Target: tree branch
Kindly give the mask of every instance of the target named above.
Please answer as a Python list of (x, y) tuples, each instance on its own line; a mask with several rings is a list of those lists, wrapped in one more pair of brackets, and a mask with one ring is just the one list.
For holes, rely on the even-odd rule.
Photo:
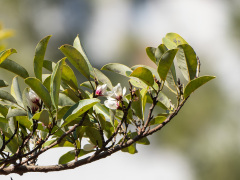
[[(73, 169), (80, 166), (105, 158), (120, 150), (129, 146), (136, 142), (144, 137), (148, 136), (160, 130), (176, 116), (185, 103), (188, 98), (184, 99), (181, 104), (177, 107), (173, 113), (169, 115), (165, 121), (154, 128), (150, 130), (138, 135), (132, 139), (130, 139), (126, 142), (120, 145), (117, 145), (107, 151), (104, 151), (97, 154), (96, 153), (91, 156), (86, 157), (86, 158), (64, 164), (45, 166), (27, 165), (15, 166), (11, 165), (13, 166), (6, 167), (0, 170), (0, 174), (6, 175), (12, 173), (16, 173), (21, 175), (27, 172), (43, 172), (60, 171), (69, 169)], [(44, 152), (45, 150), (41, 150), (37, 155), (37, 156)], [(50, 145), (48, 148), (52, 147), (58, 143), (56, 142), (55, 141), (54, 145)], [(72, 131), (72, 128), (71, 130), (68, 131)], [(75, 125), (76, 126), (80, 124)]]

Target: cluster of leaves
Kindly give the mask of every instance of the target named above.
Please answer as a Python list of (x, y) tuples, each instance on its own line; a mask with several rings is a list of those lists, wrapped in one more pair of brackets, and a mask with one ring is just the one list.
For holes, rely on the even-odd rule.
[[(26, 69), (8, 58), (11, 54), (16, 53), (16, 49), (10, 49), (0, 52), (0, 67), (17, 74), (12, 81), (11, 92), (0, 90), (0, 172), (4, 174), (14, 172), (24, 166), (25, 172), (30, 171), (27, 167), (35, 166), (33, 171), (37, 171), (36, 162), (39, 155), (52, 148), (59, 147), (69, 147), (73, 149), (59, 158), (59, 164), (65, 164), (71, 161), (81, 162), (80, 157), (92, 152), (86, 162), (90, 162), (105, 157), (119, 150), (133, 154), (137, 152), (135, 144), (150, 144), (147, 136), (159, 130), (176, 115), (192, 92), (215, 77), (205, 76), (199, 77), (200, 67), (200, 62), (193, 49), (182, 37), (175, 33), (169, 33), (163, 39), (163, 43), (156, 48), (152, 47), (146, 48), (147, 55), (155, 63), (157, 68), (150, 67), (145, 65), (137, 65), (130, 68), (122, 64), (116, 63), (107, 64), (100, 70), (92, 67), (77, 36), (72, 45), (64, 45), (59, 48), (65, 57), (56, 63), (44, 59), (45, 53), (50, 36), (44, 38), (37, 44), (33, 64), (35, 77), (30, 77)], [(108, 70), (129, 78), (129, 89), (128, 94), (118, 99), (119, 106), (115, 109), (110, 109), (104, 105), (98, 97), (97, 89), (102, 86), (107, 86), (107, 90), (111, 92), (114, 88), (111, 81), (101, 70)], [(185, 87), (177, 76), (175, 68), (175, 60), (187, 83)], [(86, 82), (79, 83), (73, 70), (68, 64), (69, 62), (78, 72), (86, 78)], [(161, 91), (165, 88), (176, 95), (176, 105)], [(26, 88), (21, 92), (18, 81), (19, 77), (24, 79)], [(34, 93), (36, 108), (32, 108), (30, 93)], [(8, 86), (7, 82), (0, 80), (0, 87)], [(153, 109), (159, 109), (159, 114), (153, 115)], [(52, 168), (41, 170), (46, 172), (57, 169)], [(82, 139), (88, 139), (90, 143), (86, 145)], [(148, 111), (145, 110), (146, 104), (150, 104)], [(71, 168), (70, 164), (61, 168)], [(48, 74), (43, 73), (43, 68), (47, 70)], [(83, 160), (79, 165), (86, 164)], [(11, 164), (15, 167), (10, 170)], [(77, 167), (75, 162), (72, 167)], [(92, 144), (91, 148), (85, 148)]]

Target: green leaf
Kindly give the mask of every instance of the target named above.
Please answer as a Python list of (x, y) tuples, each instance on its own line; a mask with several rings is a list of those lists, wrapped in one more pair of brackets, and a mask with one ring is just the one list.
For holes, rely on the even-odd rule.
[(25, 110), (16, 108), (15, 109), (11, 109), (11, 107), (9, 110), (6, 118), (8, 118), (18, 116), (27, 116), (27, 112)]
[(176, 94), (176, 92), (174, 90), (173, 91), (169, 85), (174, 86), (176, 89), (177, 87), (177, 81), (176, 72), (174, 64), (174, 61), (171, 66), (169, 71), (168, 72), (166, 79), (167, 83), (166, 83), (167, 85), (166, 86), (172, 91)]
[(44, 85), (43, 85), (39, 79), (30, 77), (26, 79), (25, 78), (25, 83), (30, 86), (33, 91), (39, 96), (44, 103), (49, 109), (51, 108), (51, 104), (52, 104), (50, 95), (48, 91)]
[(178, 45), (184, 44), (188, 44), (181, 36), (176, 33), (168, 33), (162, 40), (165, 46), (169, 49), (173, 49), (177, 48)]
[(42, 81), (43, 79), (43, 84), (47, 89), (50, 93), (51, 78), (51, 74), (43, 74), (43, 78)]
[(195, 78), (196, 77), (197, 63), (197, 57), (195, 52), (191, 46), (187, 44), (183, 44), (185, 45), (180, 45), (178, 46), (179, 50), (176, 57), (177, 57), (177, 62), (180, 69), (185, 79), (189, 81)]
[(144, 120), (145, 105), (146, 107), (147, 97), (146, 95), (148, 91), (147, 89), (142, 89), (140, 92), (141, 96), (142, 109), (143, 117)]
[(94, 105), (93, 108), (95, 112), (96, 110), (96, 113), (103, 114), (105, 117), (110, 118), (110, 115), (108, 110), (105, 106), (100, 103), (98, 103)]
[(157, 47), (159, 48), (156, 48), (155, 55), (156, 61), (157, 66), (159, 62), (159, 61), (164, 53), (168, 50), (166, 46), (164, 44), (161, 44)]
[(62, 108), (58, 110), (57, 115), (57, 119), (62, 119), (63, 117), (67, 112), (70, 108), (72, 106), (63, 106)]
[[(148, 145), (150, 144), (150, 141), (146, 138), (148, 137), (144, 137), (136, 142), (137, 144)], [(138, 134), (136, 133), (138, 132), (134, 132), (129, 135), (131, 139), (135, 138)]]
[(59, 61), (56, 65), (54, 69), (51, 77), (50, 92), (51, 98), (53, 105), (55, 108), (56, 110), (58, 107), (58, 102), (60, 89), (61, 79), (63, 65), (65, 61), (65, 58), (63, 58), (63, 59)]
[(0, 64), (8, 58), (11, 54), (16, 53), (18, 52), (14, 49), (9, 49), (7, 50), (6, 50), (2, 52), (1, 51), (0, 58)]
[(130, 68), (133, 70), (134, 70), (139, 67), (143, 67), (149, 70), (150, 70), (157, 80), (161, 80), (160, 79), (159, 75), (156, 69), (149, 66), (143, 65), (136, 65)]
[(43, 38), (37, 45), (35, 50), (34, 63), (34, 71), (36, 78), (40, 80), (41, 82), (42, 80), (42, 72), (43, 62), (47, 46), (49, 40), (51, 36), (47, 36)]
[(134, 154), (138, 152), (136, 148), (136, 143), (133, 143), (133, 144), (127, 147), (122, 149), (121, 151), (123, 152), (127, 152), (131, 154)]
[(130, 75), (131, 77), (135, 77), (141, 80), (148, 85), (151, 86), (155, 83), (154, 82), (153, 76), (151, 71), (144, 67), (139, 67), (135, 69)]
[(95, 98), (91, 98), (93, 99), (87, 99), (81, 100), (70, 108), (64, 116), (63, 119), (65, 121), (63, 125), (61, 126), (65, 126), (66, 125), (81, 115), (92, 107), (97, 103), (101, 101), (100, 100)]
[(16, 117), (16, 121), (18, 121), (20, 125), (24, 126), (25, 127), (30, 130), (32, 128), (33, 124), (32, 120), (28, 119), (28, 117), (26, 116), (16, 116), (15, 119)]
[(141, 94), (139, 89), (135, 91), (135, 95), (137, 95), (133, 97), (135, 98), (133, 99), (131, 107), (134, 113), (134, 115), (135, 115), (141, 119), (143, 119), (142, 104)]
[(74, 41), (73, 46), (75, 48), (79, 51), (87, 63), (90, 71), (93, 76), (94, 76), (94, 70), (88, 59), (86, 54), (84, 50), (80, 40), (78, 36), (77, 36)]
[(17, 103), (21, 106), (23, 106), (22, 99), (22, 95), (19, 85), (18, 80), (18, 76), (15, 76), (13, 79), (11, 88), (11, 92), (12, 96), (16, 99)]
[(73, 106), (75, 103), (72, 99), (65, 94), (62, 93), (62, 91), (59, 95), (59, 100), (58, 105), (61, 106), (69, 106), (67, 105)]
[(86, 127), (85, 131), (86, 133), (86, 135), (94, 145), (96, 145), (101, 148), (102, 146), (102, 139), (100, 133), (101, 132), (97, 129), (92, 127)]
[(111, 91), (112, 87), (112, 84), (108, 77), (105, 75), (99, 70), (95, 68), (94, 67), (95, 76), (96, 74), (96, 79), (102, 83), (103, 84), (107, 84), (107, 86)]
[[(72, 69), (66, 64), (64, 64), (62, 70), (62, 80), (72, 88), (76, 90), (78, 90), (78, 83), (75, 75)], [(52, 72), (56, 65), (57, 64), (53, 62), (48, 60), (44, 60), (43, 63), (43, 67), (51, 72)]]
[(127, 77), (132, 73), (132, 70), (128, 67), (122, 64), (116, 63), (110, 63), (105, 65), (100, 69), (102, 70), (106, 70), (114, 72), (124, 76), (128, 76)]
[(56, 65), (57, 64), (53, 62), (48, 60), (44, 60), (43, 63), (43, 67), (49, 71), (52, 72), (54, 68)]
[(17, 63), (11, 60), (7, 59), (1, 63), (0, 66), (0, 67), (5, 69), (16, 74), (25, 79), (25, 78), (29, 77), (29, 75), (25, 68), (20, 65)]
[[(70, 142), (66, 140), (62, 140), (60, 143), (54, 146), (53, 147), (53, 148), (62, 147), (74, 147), (74, 145)], [(48, 141), (43, 144), (43, 147), (46, 147), (50, 145), (56, 141), (56, 139), (52, 139)]]
[(166, 117), (164, 116), (155, 116), (157, 117), (153, 117), (155, 118), (150, 121), (150, 125), (154, 125), (163, 123), (165, 121)]
[(94, 81), (86, 81), (82, 83), (81, 82), (80, 86), (88, 88), (92, 90), (94, 86), (95, 89), (96, 88), (95, 83)]
[(211, 80), (215, 78), (215, 76), (201, 76), (203, 77), (199, 77), (190, 81), (185, 88), (184, 93), (184, 95), (183, 93), (185, 99), (193, 92), (201, 86)]
[(158, 96), (157, 100), (160, 101), (156, 104), (158, 105), (162, 108), (166, 110), (171, 108), (171, 101), (170, 100), (164, 93), (160, 92), (158, 95)]
[(8, 112), (8, 108), (4, 106), (1, 104), (0, 105), (0, 114), (2, 114), (5, 118)]
[(86, 61), (80, 52), (72, 46), (67, 44), (65, 45), (64, 45), (59, 48), (63, 54), (67, 57), (71, 64), (83, 75), (89, 80), (90, 80), (90, 73), (88, 65)]
[[(70, 150), (72, 151), (69, 151), (60, 157), (59, 162), (57, 163), (61, 164), (65, 164), (75, 159), (75, 150)], [(80, 149), (80, 154), (79, 152), (78, 157), (80, 157), (87, 154), (91, 152), (94, 152), (92, 151), (85, 151), (82, 149)]]
[(156, 57), (155, 56), (156, 48), (152, 47), (147, 47), (146, 50), (146, 52), (149, 58), (155, 63), (156, 63)]
[(158, 66), (158, 73), (160, 77), (163, 81), (165, 81), (170, 68), (173, 62), (175, 56), (178, 50), (176, 49), (171, 49), (173, 50), (169, 50), (164, 53), (160, 59)]
[(0, 88), (3, 87), (7, 87), (8, 85), (8, 83), (6, 81), (2, 80), (0, 80)]
[(35, 115), (31, 118), (37, 120), (41, 122), (46, 126), (49, 124), (49, 112), (45, 109), (43, 110), (42, 111), (35, 114), (33, 114)]
[(78, 90), (78, 84), (77, 79), (72, 69), (66, 64), (64, 64), (62, 68), (62, 80), (72, 88), (76, 90)]
[(144, 89), (148, 89), (148, 85), (141, 80), (133, 77), (133, 78), (129, 80), (132, 85), (136, 87)]
[(5, 91), (1, 90), (0, 91), (0, 99), (6, 100), (9, 101), (13, 103), (17, 103), (17, 102), (13, 96), (9, 93)]
[(68, 89), (63, 90), (65, 91), (60, 92), (65, 95), (75, 102), (75, 103), (79, 101), (80, 99), (72, 89), (68, 88)]

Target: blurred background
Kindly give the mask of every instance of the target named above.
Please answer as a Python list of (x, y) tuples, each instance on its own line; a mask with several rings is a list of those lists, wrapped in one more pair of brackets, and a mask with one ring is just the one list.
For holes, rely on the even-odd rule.
[[(174, 120), (159, 132), (150, 137), (151, 145), (147, 146), (141, 145), (137, 146), (139, 152), (134, 155), (119, 152), (110, 157), (76, 169), (62, 172), (42, 173), (29, 173), (22, 176), (16, 175), (2, 176), (0, 180), (9, 178), (24, 180), (37, 179), (50, 179), (54, 178), (63, 179), (87, 178), (92, 179), (133, 179), (194, 180), (213, 180), (240, 179), (240, 125), (239, 118), (240, 98), (239, 94), (240, 80), (240, 4), (240, 0), (102, 0), (43, 0), (39, 1), (33, 0), (0, 0), (0, 23), (7, 29), (15, 30), (14, 36), (3, 41), (7, 48), (15, 48), (19, 52), (10, 57), (23, 66), (33, 75), (32, 65), (36, 44), (47, 35), (51, 36), (45, 58), (56, 62), (64, 56), (57, 48), (64, 44), (71, 44), (78, 33), (93, 66), (100, 68), (107, 63), (117, 62), (131, 66), (138, 64), (142, 64), (154, 66), (148, 58), (144, 49), (149, 46), (156, 47), (162, 43), (162, 38), (169, 32), (174, 32), (179, 34), (194, 48), (201, 60), (201, 75), (214, 75), (218, 77), (194, 93)], [(39, 158), (39, 164), (53, 164), (58, 162), (58, 158), (61, 153), (60, 150), (53, 150)], [(6, 80), (10, 85), (13, 74), (1, 69), (0, 78)], [(110, 74), (112, 78), (122, 78), (117, 76)]]

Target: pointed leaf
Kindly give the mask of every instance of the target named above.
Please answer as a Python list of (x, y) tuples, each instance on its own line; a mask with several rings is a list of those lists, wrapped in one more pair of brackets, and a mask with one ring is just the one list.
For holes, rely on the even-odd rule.
[(10, 56), (11, 54), (16, 53), (18, 52), (14, 49), (9, 49), (7, 50), (6, 50), (2, 52), (1, 51), (0, 58), (0, 64)]
[(191, 46), (187, 44), (183, 44), (185, 45), (180, 45), (178, 46), (179, 50), (177, 54), (177, 62), (180, 69), (185, 79), (189, 81), (195, 78), (196, 77), (197, 63), (197, 57), (195, 52)]
[[(73, 88), (73, 89), (78, 90), (78, 83), (75, 75), (72, 69), (65, 63), (63, 66), (62, 71), (62, 76), (61, 76), (63, 81), (68, 85)], [(43, 67), (51, 72), (52, 72), (56, 65), (57, 64), (53, 62), (48, 60), (44, 60), (43, 63)]]
[(51, 79), (51, 74), (43, 74), (43, 78), (42, 81), (43, 79), (43, 84), (47, 89), (50, 93)]
[(186, 98), (193, 92), (201, 86), (211, 80), (215, 78), (215, 76), (204, 76), (197, 78), (190, 81), (187, 85), (184, 91), (184, 98)]
[(0, 68), (3, 68), (18, 75), (23, 78), (25, 78), (29, 77), (29, 75), (25, 68), (20, 65), (17, 63), (11, 60), (7, 59), (0, 64)]
[(51, 77), (50, 92), (51, 98), (53, 105), (55, 108), (56, 110), (58, 107), (58, 101), (60, 89), (61, 79), (63, 65), (65, 61), (65, 58), (63, 58), (63, 59), (59, 61), (56, 65), (54, 69)]
[(16, 117), (16, 121), (18, 121), (20, 125), (24, 126), (25, 127), (30, 130), (32, 128), (33, 124), (32, 120), (28, 119), (28, 117), (26, 116), (16, 116), (15, 119)]
[(48, 60), (44, 60), (43, 63), (43, 67), (49, 71), (52, 72), (54, 68), (56, 65), (57, 64), (53, 62)]
[(64, 116), (63, 119), (65, 121), (63, 125), (61, 126), (64, 126), (68, 124), (69, 123), (74, 120), (88, 110), (92, 107), (97, 103), (101, 101), (100, 100), (95, 98), (91, 98), (93, 99), (87, 99), (81, 100), (70, 108)]
[(18, 116), (27, 116), (27, 112), (25, 110), (16, 108), (14, 109), (12, 109), (10, 108), (7, 115), (7, 118)]
[(160, 77), (163, 81), (165, 81), (170, 68), (173, 62), (175, 56), (178, 50), (176, 49), (171, 49), (173, 50), (169, 50), (164, 53), (161, 58), (158, 65), (158, 73)]
[(88, 65), (86, 61), (80, 52), (72, 46), (67, 44), (65, 45), (64, 45), (59, 48), (63, 54), (67, 57), (71, 64), (83, 75), (89, 80), (90, 80), (90, 73)]
[[(72, 151), (69, 151), (60, 157), (59, 160), (58, 164), (65, 164), (75, 159), (75, 150), (70, 150)], [(82, 149), (80, 149), (80, 154), (79, 152), (78, 157), (80, 157), (89, 153), (94, 152), (92, 151), (85, 151)]]
[(92, 65), (90, 63), (84, 50), (80, 40), (78, 36), (77, 36), (74, 41), (73, 46), (75, 48), (79, 51), (87, 63), (90, 71), (93, 76), (94, 76), (94, 71)]
[(37, 45), (35, 50), (34, 63), (34, 71), (36, 78), (40, 80), (41, 82), (42, 80), (42, 72), (43, 62), (47, 46), (49, 40), (51, 36), (47, 36), (43, 38)]
[(8, 83), (6, 81), (2, 80), (0, 80), (0, 88), (3, 87), (7, 87), (8, 85)]
[(114, 72), (124, 76), (129, 76), (132, 72), (132, 70), (128, 67), (122, 64), (116, 63), (110, 63), (105, 65), (100, 69), (102, 70), (106, 70)]
[(58, 109), (57, 115), (57, 119), (62, 119), (63, 117), (71, 107), (72, 106), (64, 106), (60, 109)]
[(153, 76), (151, 71), (146, 68), (142, 67), (139, 67), (135, 69), (130, 75), (131, 77), (135, 77), (141, 80), (148, 85), (151, 86), (155, 83), (154, 82)]
[(171, 107), (171, 101), (170, 100), (164, 93), (160, 92), (158, 95), (158, 96), (157, 100), (160, 101), (156, 104), (158, 105), (162, 108), (167, 110), (168, 109), (172, 108)]
[(155, 53), (156, 61), (157, 66), (159, 62), (159, 61), (164, 53), (168, 50), (166, 46), (163, 44), (162, 44), (158, 46), (158, 49), (157, 47)]
[(72, 88), (76, 90), (78, 90), (78, 84), (77, 79), (72, 69), (66, 64), (64, 64), (62, 68), (62, 80)]
[(164, 116), (155, 116), (157, 117), (153, 117), (155, 118), (150, 121), (150, 125), (154, 125), (163, 123), (165, 121), (166, 117)]
[(155, 56), (156, 48), (152, 47), (147, 47), (146, 50), (146, 52), (149, 58), (155, 63), (156, 63), (156, 57)]
[(173, 49), (177, 48), (178, 45), (184, 44), (188, 44), (181, 36), (176, 33), (168, 33), (162, 40), (165, 46), (169, 49)]
[(45, 109), (43, 110), (42, 111), (35, 114), (33, 114), (35, 115), (31, 118), (37, 120), (41, 122), (46, 126), (49, 124), (49, 112)]
[(8, 108), (4, 106), (1, 104), (0, 105), (0, 114), (2, 114), (5, 118), (8, 112)]
[(103, 84), (107, 84), (107, 86), (111, 91), (112, 87), (112, 84), (108, 77), (105, 75), (99, 70), (95, 68), (94, 67), (95, 76), (96, 74), (96, 79), (102, 83)]
[(90, 127), (86, 127), (85, 131), (86, 133), (86, 135), (94, 145), (96, 145), (101, 148), (102, 146), (102, 140), (100, 132), (98, 129)]
[(17, 102), (13, 96), (9, 93), (5, 91), (1, 90), (0, 91), (0, 99), (6, 100), (9, 101), (13, 103), (17, 103)]
[(39, 79), (30, 77), (26, 79), (25, 78), (25, 83), (29, 85), (34, 92), (39, 96), (44, 103), (49, 109), (51, 108), (51, 104), (52, 104), (50, 95), (48, 91), (44, 85), (43, 85)]
[(72, 89), (68, 88), (68, 89), (63, 90), (65, 91), (60, 92), (65, 95), (75, 102), (75, 103), (79, 101), (80, 99)]
[(149, 70), (150, 70), (157, 80), (160, 80), (159, 73), (158, 75), (157, 69), (153, 68), (149, 66), (143, 65), (136, 65), (130, 68), (133, 70), (134, 70), (139, 67), (143, 67)]
[(177, 86), (177, 80), (175, 67), (174, 62), (173, 62), (171, 66), (169, 71), (168, 72), (166, 79), (167, 83), (173, 86)]
[(22, 95), (19, 85), (18, 80), (18, 76), (15, 76), (13, 79), (11, 89), (11, 93), (16, 100), (19, 105), (22, 106), (23, 106), (22, 99)]
[(141, 119), (143, 119), (142, 105), (142, 101), (141, 96), (140, 89), (139, 89), (135, 91), (135, 95), (136, 95), (132, 102), (132, 103), (131, 107), (134, 113), (134, 115), (135, 115)]

